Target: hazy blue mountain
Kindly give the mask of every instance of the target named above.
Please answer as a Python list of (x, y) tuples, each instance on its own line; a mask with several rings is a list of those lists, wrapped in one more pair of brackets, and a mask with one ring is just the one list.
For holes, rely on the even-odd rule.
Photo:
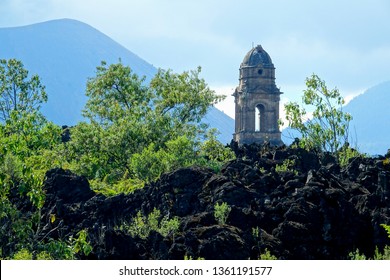
[(386, 81), (369, 89), (362, 94), (356, 97), (346, 106), (344, 110), (352, 115), (353, 119), (351, 123), (350, 132), (353, 139), (352, 144), (357, 146), (360, 150), (373, 155), (378, 154), (384, 155), (390, 147), (390, 81)]
[[(351, 114), (353, 118), (350, 124), (350, 143), (352, 147), (357, 147), (359, 151), (373, 155), (384, 155), (390, 147), (390, 80), (381, 84), (375, 86), (367, 90), (362, 94), (356, 97), (347, 104), (343, 110)], [(288, 128), (282, 131), (282, 139), (286, 144), (290, 144), (293, 140), (294, 137), (299, 137), (299, 134), (294, 130)]]
[[(94, 76), (96, 67), (103, 60), (109, 63), (116, 63), (121, 59), (122, 63), (131, 67), (134, 72), (149, 79), (157, 72), (156, 68), (93, 27), (79, 21), (67, 19), (60, 19), (21, 27), (5, 28), (0, 28), (0, 58), (16, 58), (22, 61), (31, 74), (38, 74), (46, 87), (49, 99), (47, 103), (42, 108), (43, 113), (52, 121), (60, 125), (73, 125), (82, 120), (81, 111), (86, 101), (85, 88), (87, 79)], [(234, 128), (234, 120), (216, 108), (212, 108), (205, 119), (212, 127), (216, 127), (221, 133), (218, 139), (224, 143), (230, 142)]]

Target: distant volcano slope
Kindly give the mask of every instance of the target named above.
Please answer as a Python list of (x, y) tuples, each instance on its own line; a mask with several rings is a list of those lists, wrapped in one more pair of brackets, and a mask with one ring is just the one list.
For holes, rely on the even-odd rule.
[(390, 81), (375, 86), (369, 89), (362, 94), (353, 99), (345, 108), (345, 111), (350, 113), (353, 117), (350, 128), (350, 133), (356, 143), (357, 147), (363, 151), (372, 155), (379, 154), (385, 154), (390, 147), (390, 115), (389, 111), (390, 103)]

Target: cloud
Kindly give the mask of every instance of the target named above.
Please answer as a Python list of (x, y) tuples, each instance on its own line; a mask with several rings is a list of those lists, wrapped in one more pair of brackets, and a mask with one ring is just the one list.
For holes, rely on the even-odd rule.
[(363, 89), (355, 91), (351, 92), (348, 92), (343, 95), (344, 97), (344, 102), (345, 102), (344, 106), (348, 105), (348, 103), (356, 97), (364, 93), (367, 89)]
[(224, 100), (215, 105), (215, 107), (229, 116), (234, 119), (235, 117), (235, 105), (234, 98), (232, 95), (237, 85), (226, 85), (222, 86), (211, 86), (209, 87), (217, 93), (215, 94), (226, 96)]

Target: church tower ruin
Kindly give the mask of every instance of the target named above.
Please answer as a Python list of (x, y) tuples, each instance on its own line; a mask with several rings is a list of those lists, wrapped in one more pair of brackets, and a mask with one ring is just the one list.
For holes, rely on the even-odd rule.
[(271, 59), (267, 52), (259, 45), (249, 50), (240, 66), (239, 73), (239, 85), (236, 89), (233, 95), (235, 98), (235, 127), (234, 140), (240, 144), (262, 143), (268, 142), (272, 145), (282, 145), (281, 136), (278, 125), (279, 113), (279, 103), (282, 92), (276, 87), (275, 80), (275, 69)]

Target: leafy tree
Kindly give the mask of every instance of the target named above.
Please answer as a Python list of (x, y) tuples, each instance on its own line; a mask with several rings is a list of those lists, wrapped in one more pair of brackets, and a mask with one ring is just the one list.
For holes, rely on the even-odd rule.
[(105, 170), (108, 164), (108, 157), (103, 153), (101, 153), (103, 146), (102, 142), (104, 138), (104, 131), (99, 125), (81, 122), (71, 129), (71, 141), (64, 145), (64, 149), (65, 159), (69, 164), (68, 168), (71, 169), (78, 174), (87, 176), (89, 179), (93, 179), (97, 175), (101, 175), (98, 177), (102, 177), (106, 174)]
[[(304, 92), (302, 100), (304, 104), (300, 105), (292, 102), (285, 104), (286, 118), (290, 127), (297, 130), (301, 134), (302, 138), (300, 142), (306, 149), (316, 149), (322, 151), (328, 151), (336, 154), (342, 146), (348, 145), (349, 131), (349, 124), (352, 118), (351, 115), (343, 111), (343, 107), (344, 101), (337, 88), (332, 89), (328, 89), (324, 81), (320, 79), (317, 75), (313, 74), (312, 76), (306, 79), (306, 84), (307, 88)], [(314, 109), (311, 117), (306, 119), (307, 110), (305, 108), (309, 107)]]
[(207, 125), (200, 122), (209, 107), (223, 98), (216, 95), (199, 76), (201, 69), (177, 74), (173, 73), (169, 70), (159, 70), (155, 77), (147, 84), (145, 78), (141, 78), (134, 74), (130, 68), (120, 63), (109, 65), (103, 62), (97, 69), (96, 76), (88, 80), (86, 94), (89, 98), (83, 113), (91, 122), (78, 124), (72, 131), (72, 139), (67, 148), (68, 160), (79, 166), (78, 170), (83, 170), (89, 178), (103, 178), (107, 176), (121, 178), (127, 172), (134, 178), (141, 178), (147, 181), (154, 179), (163, 172), (192, 163), (201, 140), (205, 138), (207, 133)]
[(106, 62), (102, 62), (97, 68), (96, 77), (88, 79), (86, 93), (88, 100), (83, 113), (85, 117), (89, 118), (92, 122), (96, 122), (102, 125), (109, 125), (123, 119), (131, 114), (132, 118), (142, 120), (151, 109), (149, 103), (153, 97), (152, 93), (144, 84), (146, 78), (140, 78), (137, 74), (133, 73), (130, 67), (127, 67), (120, 63), (107, 66)]
[(173, 138), (182, 135), (187, 135), (190, 137), (205, 136), (207, 126), (201, 123), (201, 119), (205, 116), (209, 107), (225, 98), (217, 95), (207, 85), (204, 80), (199, 77), (201, 70), (200, 66), (195, 70), (178, 74), (173, 73), (169, 70), (160, 70), (151, 82), (150, 86), (156, 96), (154, 104), (155, 108), (153, 118), (158, 121), (157, 123), (162, 129), (157, 139), (167, 140), (166, 137)]
[[(39, 110), (42, 103), (47, 101), (45, 89), (37, 75), (29, 77), (28, 72), (23, 66), (22, 62), (15, 59), (0, 60), (0, 224), (0, 255), (9, 257), (19, 251), (19, 257), (23, 255), (27, 257), (26, 252), (35, 250), (39, 244), (38, 239), (40, 229), (41, 209), (44, 203), (45, 195), (42, 189), (44, 174), (50, 168), (55, 166), (54, 162), (59, 163), (60, 156), (55, 152), (60, 145), (61, 129), (57, 126), (47, 121)], [(22, 212), (18, 207), (20, 201), (30, 201), (32, 206), (28, 214)]]
[[(177, 74), (173, 73), (169, 70), (159, 70), (148, 86), (146, 86), (145, 76), (141, 78), (132, 72), (131, 68), (120, 63), (107, 66), (104, 61), (97, 69), (97, 76), (88, 80), (86, 94), (89, 98), (83, 114), (93, 122), (105, 127), (123, 124), (127, 126), (127, 132), (133, 132), (127, 135), (138, 143), (142, 142), (147, 143), (144, 147), (153, 142), (162, 143), (179, 135), (190, 134), (194, 135), (199, 132), (195, 128), (201, 131), (205, 131), (200, 122), (210, 106), (224, 98), (216, 95), (199, 76), (201, 69)], [(129, 129), (135, 126), (134, 131)]]
[(0, 121), (5, 122), (11, 118), (12, 114), (21, 115), (33, 113), (39, 111), (41, 104), (47, 101), (47, 95), (45, 91), (45, 88), (41, 83), (39, 76), (33, 75), (30, 79), (28, 76), (28, 71), (24, 67), (21, 61), (14, 59), (5, 60), (1, 58), (0, 63)]

